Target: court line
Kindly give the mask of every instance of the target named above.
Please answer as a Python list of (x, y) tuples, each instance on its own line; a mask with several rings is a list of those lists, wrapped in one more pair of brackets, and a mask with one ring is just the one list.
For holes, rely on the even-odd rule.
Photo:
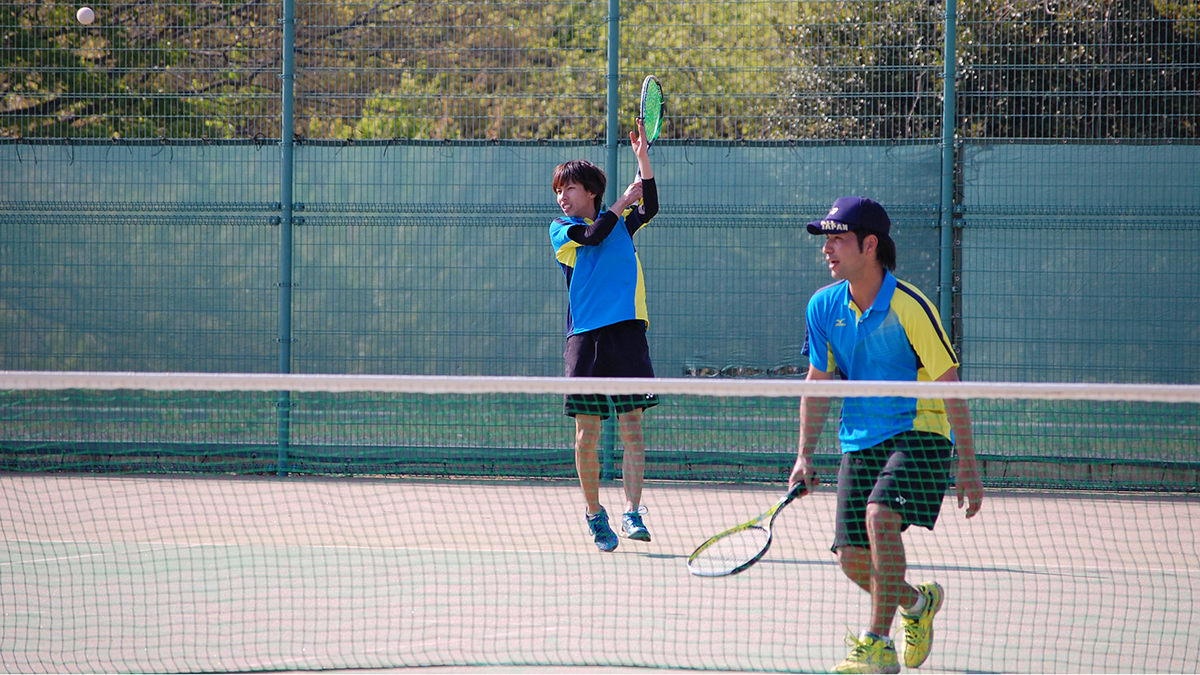
[[(137, 553), (149, 553), (202, 548), (230, 548), (301, 549), (345, 551), (440, 553), (444, 554), (557, 555), (569, 555), (575, 557), (596, 557), (592, 551), (560, 551), (525, 549), (453, 549), (428, 547), (323, 545), (315, 544), (292, 545), (238, 544), (213, 543), (183, 544), (171, 542), (133, 542), (131, 546), (145, 546), (149, 548), (133, 549)], [(1106, 575), (1153, 574), (1190, 577), (1200, 575), (1200, 567), (1167, 568), (1163, 567), (1109, 567), (1062, 565), (1031, 565), (1027, 568), (1011, 567), (916, 564), (909, 568), (951, 571), (986, 572), (1072, 577), (1102, 577)], [(765, 559), (762, 564), (777, 564), (803, 566), (837, 566), (835, 561), (792, 559)], [(1, 566), (112, 555), (122, 551), (113, 550), (92, 554), (46, 558), (35, 560), (0, 563)], [(673, 559), (685, 560), (687, 555), (655, 553), (640, 551), (620, 551), (624, 555), (663, 560)], [(3, 540), (9, 542), (31, 544), (98, 545), (103, 542), (61, 540), (44, 541), (38, 540)]]

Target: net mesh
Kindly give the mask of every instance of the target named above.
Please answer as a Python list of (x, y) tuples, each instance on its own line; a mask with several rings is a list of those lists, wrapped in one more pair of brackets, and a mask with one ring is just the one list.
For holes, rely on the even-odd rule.
[[(588, 531), (574, 461), (574, 425), (561, 413), (566, 390), (626, 393), (647, 381), (538, 379), (6, 373), (0, 383), (0, 530), (1, 653), (5, 670), (128, 670), (185, 671), (545, 664), (748, 670), (825, 669), (845, 656), (841, 628), (865, 625), (868, 602), (829, 553), (835, 530), (838, 410), (843, 396), (952, 396), (968, 399), (985, 498), (981, 515), (968, 521), (957, 507), (954, 471), (933, 472), (950, 485), (934, 532), (913, 526), (904, 536), (911, 584), (934, 579), (948, 590), (930, 665), (948, 670), (1073, 671), (1194, 671), (1200, 592), (1200, 542), (1190, 524), (1200, 517), (1200, 393), (1192, 386), (968, 385), (951, 388), (871, 388), (872, 383), (812, 383), (786, 379), (654, 379), (661, 403), (645, 412), (645, 521), (653, 542), (621, 541), (614, 554), (598, 553)], [(706, 538), (760, 515), (781, 497), (796, 453), (798, 395), (829, 394), (832, 412), (814, 456), (823, 484), (779, 513), (770, 552), (750, 570), (729, 579), (706, 579), (689, 574), (684, 562)], [(627, 450), (615, 425), (600, 438), (601, 496), (615, 529), (622, 523)], [(611, 648), (638, 635), (638, 650)]]
[[(174, 671), (503, 664), (587, 664), (754, 670), (825, 669), (845, 654), (834, 626), (861, 626), (864, 601), (826, 553), (834, 534), (831, 486), (787, 508), (769, 559), (725, 585), (695, 585), (682, 561), (705, 538), (758, 514), (777, 499), (796, 451), (796, 390), (761, 378), (803, 374), (804, 302), (830, 278), (818, 246), (801, 228), (842, 195), (866, 194), (886, 205), (900, 253), (897, 272), (936, 303), (967, 379), (978, 381), (1200, 383), (1200, 276), (1179, 267), (1200, 252), (1200, 19), (1194, 3), (1153, 0), (918, 2), (914, 0), (699, 0), (598, 3), (543, 1), (369, 3), (363, 0), (98, 3), (92, 25), (75, 20), (76, 3), (0, 1), (0, 368), (19, 370), (541, 376), (560, 372), (565, 293), (545, 232), (556, 211), (547, 179), (558, 162), (586, 157), (619, 185), (637, 169), (621, 140), (637, 114), (639, 82), (653, 71), (670, 92), (670, 118), (651, 154), (664, 208), (637, 241), (646, 272), (655, 371), (705, 388), (673, 383), (646, 418), (650, 546), (628, 542), (600, 561), (583, 524), (570, 425), (554, 383), (470, 387), (427, 381), (246, 380), (232, 388), (204, 378), (0, 385), (0, 535), (0, 670)], [(992, 671), (1195, 670), (1197, 409), (1189, 393), (1087, 386), (1011, 394), (967, 388), (988, 502), (969, 525), (948, 505), (935, 535), (910, 531), (912, 581), (935, 578), (949, 591), (930, 668)], [(599, 439), (604, 499), (618, 528), (626, 467), (622, 433), (610, 422)], [(817, 469), (831, 481), (839, 456), (833, 420), (816, 448)]]

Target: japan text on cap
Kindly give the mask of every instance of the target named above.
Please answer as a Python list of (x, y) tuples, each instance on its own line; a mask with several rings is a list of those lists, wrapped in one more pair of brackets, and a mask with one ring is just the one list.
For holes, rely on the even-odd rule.
[(807, 226), (808, 232), (816, 235), (841, 233), (851, 231), (859, 231), (881, 235), (888, 235), (890, 228), (890, 220), (884, 208), (875, 201), (862, 197), (843, 197), (836, 200), (827, 215), (821, 220), (810, 222)]

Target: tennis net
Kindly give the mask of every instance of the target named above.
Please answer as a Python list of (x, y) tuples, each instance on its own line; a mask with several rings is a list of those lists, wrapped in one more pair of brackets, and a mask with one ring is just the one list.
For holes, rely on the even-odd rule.
[[(979, 517), (964, 519), (951, 485), (934, 533), (914, 526), (905, 536), (910, 583), (935, 578), (947, 591), (930, 666), (937, 669), (1029, 672), (1194, 671), (1200, 667), (1200, 534), (1200, 387), (1185, 385), (815, 382), (786, 378), (594, 379), (16, 372), (0, 372), (0, 606), (0, 669), (8, 671), (225, 671), (494, 665), (629, 666), (713, 670), (825, 670), (844, 656), (843, 630), (865, 627), (869, 598), (843, 576), (832, 553), (838, 456), (837, 422), (827, 423), (813, 458), (824, 484), (778, 516), (773, 547), (755, 567), (735, 577), (704, 579), (687, 574), (685, 559), (707, 537), (760, 514), (782, 495), (796, 454), (799, 396), (828, 398), (834, 420), (844, 401), (967, 400), (986, 497)], [(647, 543), (622, 539), (612, 555), (598, 552), (587, 529), (573, 452), (574, 426), (562, 413), (565, 393), (639, 394), (650, 388), (661, 398), (644, 416)], [(599, 441), (602, 500), (618, 527), (625, 506), (622, 432), (606, 422)]]

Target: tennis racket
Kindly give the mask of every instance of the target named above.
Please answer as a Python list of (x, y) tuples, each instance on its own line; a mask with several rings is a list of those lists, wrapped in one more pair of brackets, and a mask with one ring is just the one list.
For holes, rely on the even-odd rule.
[(783, 508), (806, 492), (807, 486), (803, 482), (798, 484), (763, 514), (747, 522), (717, 534), (700, 545), (688, 558), (687, 565), (689, 572), (697, 576), (712, 577), (733, 575), (748, 569), (764, 556), (771, 544), (773, 521)]
[[(647, 147), (651, 147), (660, 135), (664, 121), (665, 105), (661, 84), (654, 75), (647, 75), (643, 81), (640, 102), (640, 112), (639, 119), (643, 122), (646, 134)], [(638, 206), (644, 212), (643, 201), (639, 199)], [(641, 179), (640, 166), (637, 173), (637, 180)]]
[(640, 117), (645, 127), (648, 144), (652, 145), (660, 135), (665, 117), (665, 104), (661, 84), (654, 75), (647, 75), (644, 80), (642, 86), (640, 104)]

